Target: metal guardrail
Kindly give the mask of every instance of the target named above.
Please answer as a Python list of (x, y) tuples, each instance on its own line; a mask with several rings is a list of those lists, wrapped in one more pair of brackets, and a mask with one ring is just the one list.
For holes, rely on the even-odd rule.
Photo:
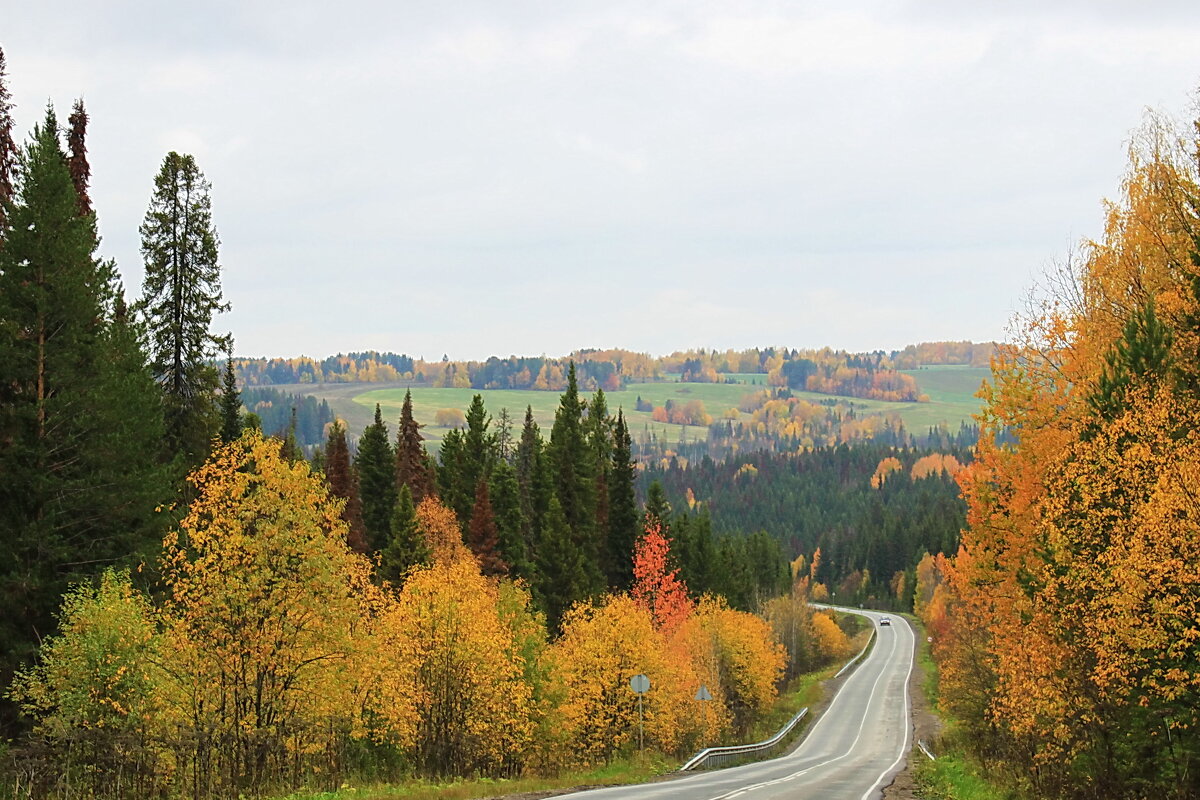
[(843, 674), (855, 664), (861, 660), (864, 656), (874, 640), (876, 634), (876, 630), (873, 626), (873, 628), (867, 642), (861, 651), (843, 666), (834, 676), (835, 680)]
[(931, 760), (936, 760), (936, 756), (930, 750), (924, 740), (917, 740), (917, 745), (922, 752)]
[(802, 709), (771, 738), (755, 744), (711, 747), (700, 751), (680, 768), (680, 772), (687, 771), (703, 766), (719, 766), (737, 760), (746, 755), (763, 753), (780, 744), (783, 740), (807, 714), (809, 708)]

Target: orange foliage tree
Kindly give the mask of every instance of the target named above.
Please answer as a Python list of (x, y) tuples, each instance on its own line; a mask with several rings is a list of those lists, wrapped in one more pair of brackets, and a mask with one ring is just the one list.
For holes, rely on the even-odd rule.
[(657, 627), (669, 635), (686, 619), (693, 609), (693, 603), (689, 597), (686, 584), (677, 577), (679, 569), (667, 569), (670, 550), (670, 540), (663, 534), (661, 522), (655, 520), (648, 525), (644, 534), (635, 545), (633, 560), (634, 581), (631, 592), (634, 601), (649, 611)]
[[(968, 529), (953, 563), (922, 562), (917, 573), (917, 607), (934, 634), (943, 702), (962, 720), (969, 739), (986, 760), (1002, 764), (1018, 786), (1037, 797), (1078, 796), (1101, 786), (1108, 797), (1193, 796), (1200, 791), (1200, 707), (1194, 702), (1200, 682), (1194, 642), (1200, 641), (1198, 519), (1194, 500), (1200, 462), (1195, 432), (1200, 426), (1200, 231), (1197, 168), (1192, 147), (1160, 119), (1152, 119), (1135, 140), (1121, 201), (1109, 204), (1105, 236), (1052, 277), (1046, 295), (1015, 321), (1016, 342), (999, 348), (982, 395), (985, 402), (975, 462), (957, 475), (968, 505)], [(1007, 433), (1017, 436), (1016, 447), (1001, 443)]]

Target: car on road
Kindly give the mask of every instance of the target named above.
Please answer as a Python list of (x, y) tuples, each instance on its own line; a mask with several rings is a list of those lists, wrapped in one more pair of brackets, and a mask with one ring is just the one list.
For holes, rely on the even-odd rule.
[(890, 626), (891, 622), (890, 617), (880, 617), (879, 624), (881, 626)]

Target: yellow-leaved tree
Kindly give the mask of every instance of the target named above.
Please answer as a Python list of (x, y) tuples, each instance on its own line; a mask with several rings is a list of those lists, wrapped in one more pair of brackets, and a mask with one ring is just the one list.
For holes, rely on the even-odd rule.
[(535, 708), (530, 684), (526, 679), (526, 656), (535, 655), (536, 622), (522, 616), (527, 607), (520, 599), (506, 598), (506, 616), (501, 618), (497, 585), (482, 575), (468, 550), (463, 557), (436, 561), (433, 565), (412, 571), (395, 604), (382, 620), (379, 644), (383, 649), (382, 665), (411, 695), (395, 697), (395, 710), (381, 709), (406, 736), (401, 742), (411, 748), (414, 761), (425, 774), (441, 776), (480, 773), (492, 775), (513, 774), (523, 765), (534, 727)]
[(220, 449), (190, 477), (196, 496), (184, 520), (165, 538), (161, 574), (166, 591), (162, 660), (170, 679), (165, 682), (163, 725), (179, 761), (178, 773), (198, 796), (254, 791), (309, 775), (321, 767), (330, 779), (326, 755), (346, 736), (355, 733), (363, 683), (356, 669), (360, 651), (368, 642), (377, 594), (371, 585), (369, 562), (348, 549), (340, 501), (330, 497), (325, 482), (304, 463), (282, 459), (278, 443), (253, 430)]
[(159, 665), (161, 640), (157, 632), (156, 615), (146, 597), (133, 589), (128, 574), (104, 571), (97, 587), (76, 585), (64, 598), (59, 633), (43, 641), (37, 664), (18, 673), (9, 694), (36, 723), (35, 732), (53, 752), (60, 753), (58, 786), (68, 793), (106, 794), (114, 782), (123, 783), (136, 795), (149, 796), (161, 790), (167, 768), (154, 726), (163, 710), (158, 695), (166, 676)]

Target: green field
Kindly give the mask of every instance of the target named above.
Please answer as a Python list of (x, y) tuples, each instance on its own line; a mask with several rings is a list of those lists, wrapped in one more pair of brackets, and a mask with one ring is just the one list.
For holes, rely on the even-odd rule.
[[(661, 440), (674, 443), (684, 437), (690, 441), (707, 437), (707, 427), (672, 425), (653, 421), (650, 412), (636, 412), (636, 401), (639, 396), (656, 406), (662, 406), (668, 398), (681, 402), (700, 399), (711, 416), (718, 417), (729, 408), (736, 408), (744, 394), (757, 388), (739, 384), (663, 383), (629, 384), (625, 390), (605, 394), (611, 413), (623, 408), (632, 435), (636, 440), (653, 432)], [(450, 429), (432, 425), (437, 409), (448, 408), (466, 409), (476, 393), (482, 395), (485, 406), (493, 417), (498, 416), (502, 408), (507, 408), (517, 427), (522, 423), (527, 405), (532, 408), (535, 420), (547, 436), (562, 393), (527, 390), (485, 390), (412, 387), (414, 417), (425, 426), (422, 433), (428, 439), (438, 441)], [(374, 405), (379, 403), (384, 416), (390, 423), (398, 419), (405, 392), (404, 388), (369, 389), (352, 400), (373, 413)]]
[[(985, 368), (946, 366), (907, 371), (931, 399), (930, 403), (900, 403), (844, 398), (806, 392), (794, 392), (796, 396), (813, 403), (851, 402), (858, 413), (898, 413), (910, 431), (921, 432), (940, 423), (955, 429), (978, 412), (980, 401), (973, 396), (989, 373)], [(635, 411), (638, 396), (656, 406), (664, 405), (669, 398), (681, 403), (699, 399), (714, 419), (739, 406), (744, 395), (764, 388), (766, 376), (761, 374), (729, 375), (741, 382), (732, 384), (662, 382), (631, 384), (621, 391), (606, 394), (611, 413), (623, 407), (633, 437), (639, 440), (653, 432), (661, 440), (675, 444), (684, 436), (689, 442), (707, 437), (706, 427), (673, 425), (652, 421), (650, 413)], [(449, 429), (433, 425), (436, 412), (444, 408), (467, 409), (475, 393), (481, 394), (489, 413), (495, 418), (506, 407), (518, 433), (527, 406), (531, 406), (535, 419), (547, 437), (561, 393), (526, 390), (488, 390), (412, 387), (415, 417), (424, 425), (423, 436), (436, 444)], [(294, 384), (275, 386), (279, 391), (312, 395), (326, 399), (335, 413), (346, 420), (350, 433), (356, 437), (371, 420), (377, 402), (390, 429), (394, 431), (406, 388), (403, 384)]]

